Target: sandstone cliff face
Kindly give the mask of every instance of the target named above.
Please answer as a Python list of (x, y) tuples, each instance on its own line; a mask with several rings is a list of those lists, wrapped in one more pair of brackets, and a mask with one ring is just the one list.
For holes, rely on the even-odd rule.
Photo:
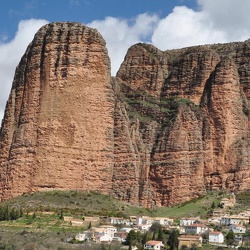
[[(137, 124), (137, 132), (132, 135), (141, 142), (137, 155), (141, 155), (144, 151), (149, 152), (140, 162), (144, 162), (144, 166), (141, 171), (142, 175), (139, 184), (139, 203), (145, 206), (160, 206), (177, 204), (205, 194), (207, 190), (218, 189), (240, 191), (250, 187), (250, 172), (249, 115), (249, 41), (222, 45), (201, 46), (162, 52), (147, 44), (137, 44), (130, 48), (122, 65), (116, 76), (123, 81), (124, 95), (121, 99), (127, 106), (127, 115), (131, 117), (130, 122), (131, 130)], [(145, 77), (146, 68), (150, 69), (150, 74)]]
[(110, 63), (104, 40), (97, 31), (76, 23), (55, 23), (44, 26), (40, 29), (31, 43), (17, 68), (13, 85), (10, 95), (1, 131), (1, 195), (3, 199), (33, 191), (51, 189), (79, 189), (102, 190), (107, 194), (111, 188), (113, 163), (113, 93), (110, 81)]
[(184, 202), (204, 194), (211, 189), (223, 189), (238, 191), (250, 188), (250, 137), (249, 133), (250, 97), (250, 42), (212, 45), (192, 47), (178, 50), (161, 51), (151, 45), (137, 44), (130, 48), (115, 78), (110, 76), (110, 64), (104, 40), (97, 31), (76, 23), (52, 23), (41, 28), (30, 45), (17, 68), (0, 133), (0, 174), (1, 199), (7, 199), (28, 192), (53, 189), (97, 190), (131, 203), (149, 207), (173, 205)]

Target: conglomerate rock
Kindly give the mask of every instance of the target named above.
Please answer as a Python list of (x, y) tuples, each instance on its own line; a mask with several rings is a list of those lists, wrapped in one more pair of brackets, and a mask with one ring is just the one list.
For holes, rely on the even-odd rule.
[(78, 23), (51, 23), (43, 27), (38, 31), (17, 68), (1, 129), (0, 140), (0, 183), (2, 200), (26, 193), (37, 191), (56, 189), (92, 190), (102, 192), (131, 203), (147, 207), (164, 206), (178, 204), (203, 195), (209, 190), (213, 189), (239, 192), (250, 187), (250, 138), (249, 134), (250, 96), (250, 41), (234, 43), (199, 46), (176, 50), (162, 51), (149, 44), (136, 44), (129, 49), (116, 77), (110, 77), (110, 63), (105, 43), (99, 32)]
[(110, 81), (110, 63), (105, 42), (102, 37), (97, 31), (76, 23), (52, 23), (41, 28), (37, 33), (33, 41), (29, 46), (16, 71), (14, 80), (1, 130), (1, 195), (3, 199), (29, 192), (52, 189), (68, 189), (101, 190), (105, 193), (109, 193), (111, 189), (114, 153), (113, 144), (113, 104), (114, 100), (112, 88)]

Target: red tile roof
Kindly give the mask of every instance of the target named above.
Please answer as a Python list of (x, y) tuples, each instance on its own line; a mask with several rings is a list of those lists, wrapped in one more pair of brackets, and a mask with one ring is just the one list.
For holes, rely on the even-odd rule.
[(154, 241), (152, 240), (145, 243), (148, 245), (156, 245), (161, 243), (162, 245), (162, 241)]
[(208, 233), (211, 234), (218, 235), (222, 233), (223, 232), (213, 231)]

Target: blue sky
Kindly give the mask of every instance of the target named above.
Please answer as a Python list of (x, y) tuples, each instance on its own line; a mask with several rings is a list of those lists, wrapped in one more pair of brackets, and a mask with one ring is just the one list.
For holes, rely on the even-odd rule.
[(3, 115), (5, 107), (12, 83), (15, 69), (30, 42), (39, 28), (49, 22), (62, 21), (67, 21), (80, 22), (90, 27), (96, 28), (103, 36), (106, 41), (109, 54), (111, 61), (111, 74), (115, 75), (119, 67), (123, 60), (128, 48), (132, 45), (139, 42), (145, 42), (150, 43), (162, 50), (172, 49), (196, 45), (216, 43), (222, 43), (234, 41), (243, 41), (250, 38), (250, 0), (215, 0), (2, 0), (0, 10), (0, 102), (0, 121)]
[(196, 0), (9, 0), (3, 1), (1, 1), (0, 16), (1, 21), (0, 24), (0, 32), (1, 36), (8, 36), (8, 40), (12, 38), (17, 30), (18, 23), (22, 20), (29, 19), (44, 19), (51, 22), (58, 21), (72, 21), (76, 22), (89, 23), (95, 20), (102, 20), (109, 16), (126, 19), (133, 19), (139, 14), (148, 12), (149, 13), (155, 13), (162, 17), (167, 16), (173, 9), (177, 5), (184, 5), (192, 8), (196, 8)]

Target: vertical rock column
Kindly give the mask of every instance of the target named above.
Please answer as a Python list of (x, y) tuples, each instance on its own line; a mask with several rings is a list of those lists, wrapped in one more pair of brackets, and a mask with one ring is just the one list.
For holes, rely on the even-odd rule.
[(30, 45), (17, 68), (1, 131), (1, 156), (0, 160), (1, 168), (1, 176), (2, 200), (28, 192), (41, 190), (60, 189), (96, 190), (106, 193), (110, 193), (113, 164), (113, 93), (110, 81), (110, 62), (104, 40), (97, 31), (77, 23), (51, 23), (41, 28)]

